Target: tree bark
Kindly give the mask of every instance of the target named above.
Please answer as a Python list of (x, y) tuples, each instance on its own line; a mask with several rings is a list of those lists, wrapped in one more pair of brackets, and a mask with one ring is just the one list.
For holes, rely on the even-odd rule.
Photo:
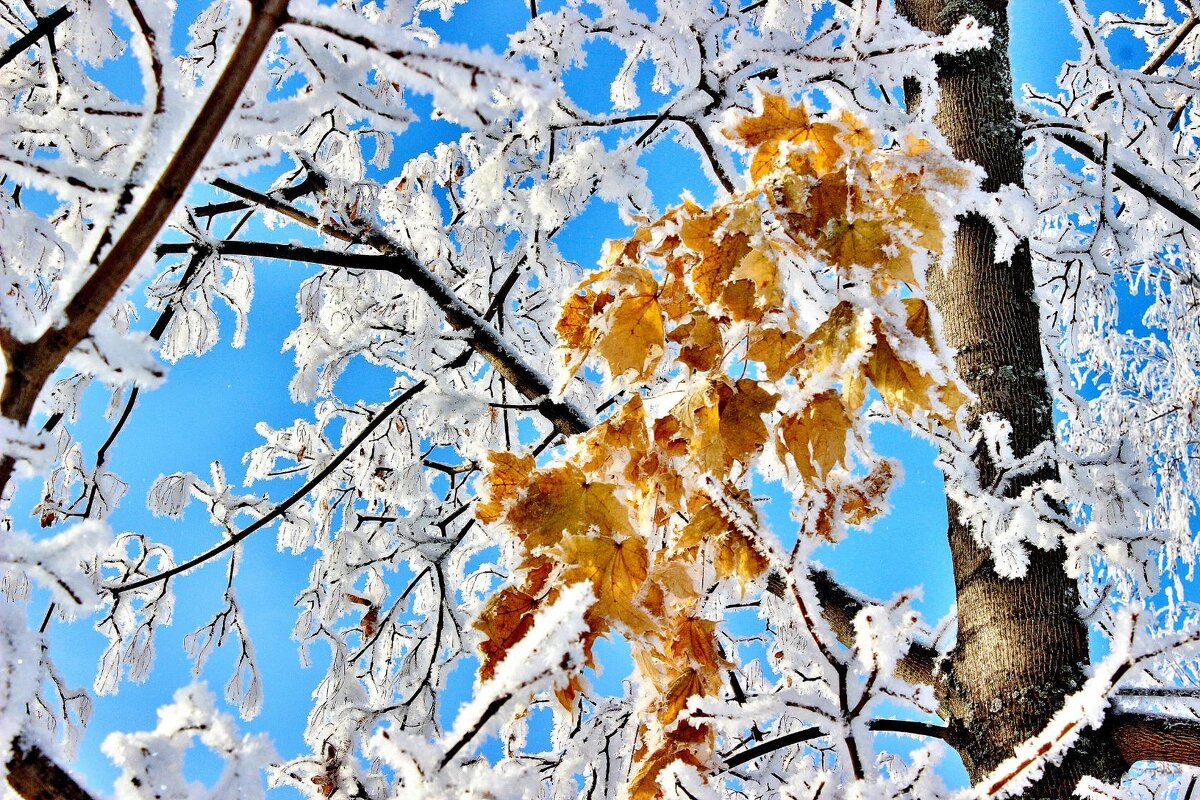
[[(987, 549), (979, 547), (951, 501), (948, 536), (955, 576), (959, 636), (942, 669), (938, 691), (951, 732), (972, 781), (978, 781), (1012, 754), (1015, 746), (1042, 731), (1065, 697), (1080, 687), (1089, 658), (1086, 630), (1080, 618), (1077, 584), (1064, 572), (1064, 550), (1031, 550), (1027, 575), (1015, 580), (999, 576)], [(995, 413), (1011, 422), (1013, 452), (1020, 457), (1054, 436), (1051, 400), (1044, 375), (1039, 321), (1029, 249), (1023, 242), (1008, 263), (995, 263), (996, 233), (984, 217), (971, 213), (961, 218), (949, 270), (931, 269), (927, 292), (944, 319), (946, 339), (955, 350), (959, 373), (979, 398), (969, 424), (976, 425), (981, 414)], [(1001, 0), (901, 0), (900, 9), (919, 28), (944, 35), (963, 17), (971, 16), (994, 31), (991, 47), (940, 60), (934, 121), (958, 157), (975, 163), (985, 171), (984, 191), (994, 191), (1006, 184), (1023, 186), (1024, 153), (1013, 101), (1009, 58), (1007, 4)], [(1115, 781), (1126, 765), (1110, 736), (1090, 735), (1059, 765), (1022, 796), (1028, 798), (1068, 798), (1084, 773)], [(984, 487), (991, 485), (998, 472), (982, 448), (973, 455)], [(1055, 473), (1047, 470), (1011, 487), (1012, 494)]]
[(6, 766), (8, 784), (12, 791), (25, 800), (93, 800), (92, 796), (68, 773), (36, 746), (17, 741), (13, 745), (12, 755)]

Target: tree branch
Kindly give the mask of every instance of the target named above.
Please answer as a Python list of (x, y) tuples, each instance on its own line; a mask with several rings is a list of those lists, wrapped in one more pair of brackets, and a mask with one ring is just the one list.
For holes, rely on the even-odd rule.
[[(1151, 178), (1139, 174), (1137, 168), (1124, 164), (1109, 153), (1108, 167), (1116, 178), (1145, 197), (1158, 205), (1195, 230), (1200, 231), (1200, 209), (1180, 197), (1169, 194), (1154, 186)], [(1067, 133), (1061, 130), (1050, 132), (1050, 136), (1067, 148), (1102, 168), (1105, 166), (1105, 160), (1100, 148), (1086, 134), (1067, 129)]]
[[(350, 269), (378, 270), (392, 273), (415, 284), (440, 308), (453, 328), (468, 333), (468, 343), (484, 357), (526, 398), (537, 404), (539, 411), (565, 436), (584, 432), (592, 426), (590, 415), (569, 402), (553, 400), (551, 384), (546, 376), (525, 361), (522, 356), (499, 332), (494, 326), (465, 302), (431, 270), (379, 234), (364, 232), (360, 241), (381, 253), (377, 254), (338, 251), (295, 245), (282, 245), (268, 242), (224, 241), (215, 245), (216, 252), (226, 255), (266, 258), (285, 259)], [(200, 246), (193, 244), (172, 244), (159, 247), (157, 253), (175, 252)], [(342, 231), (341, 236), (353, 236)]]
[(43, 18), (39, 18), (36, 24), (30, 31), (13, 42), (0, 56), (0, 69), (9, 64), (28, 48), (42, 38), (52, 36), (57, 27), (67, 20), (74, 13), (64, 5)]
[(13, 742), (12, 755), (6, 766), (8, 784), (15, 793), (25, 800), (95, 800), (68, 772), (49, 758), (39, 747), (18, 741)]
[[(1171, 37), (1143, 66), (1140, 71), (1143, 75), (1150, 75), (1156, 72), (1178, 49), (1186, 40), (1198, 23), (1200, 18), (1194, 15), (1186, 18), (1176, 29)], [(1114, 96), (1113, 90), (1106, 90), (1098, 93), (1089, 106), (1090, 110), (1095, 110)]]
[[(21, 424), (27, 423), (36, 400), (49, 377), (60, 366), (66, 355), (88, 335), (91, 327), (108, 306), (160, 232), (215, 141), (266, 48), (287, 17), (287, 0), (260, 0), (251, 4), (250, 20), (202, 110), (175, 149), (175, 153), (108, 253), (63, 310), (64, 327), (47, 329), (35, 342), (21, 343), (7, 333), (2, 337), (9, 367), (0, 401), (0, 414)], [(7, 484), (14, 466), (11, 457), (0, 462), (0, 488)]]
[(1121, 755), (1128, 765), (1144, 760), (1179, 763), (1194, 766), (1200, 766), (1200, 720), (1182, 719), (1147, 713), (1124, 712), (1113, 715), (1106, 723), (1105, 727), (1109, 728)]
[[(822, 607), (822, 615), (840, 642), (847, 647), (853, 647), (855, 639), (854, 619), (865, 603), (836, 581), (828, 571), (813, 569), (809, 574)], [(933, 685), (936, 666), (941, 657), (937, 650), (927, 645), (914, 642), (907, 653), (896, 662), (895, 675), (910, 683)]]
[(387, 405), (345, 446), (332, 458), (328, 464), (291, 495), (262, 517), (205, 552), (162, 573), (108, 588), (114, 596), (168, 579), (202, 564), (226, 551), (284, 514), (337, 468), (386, 420), (407, 401), (426, 388), (427, 382), (422, 380), (408, 389)]
[[(727, 771), (774, 751), (790, 746), (803, 743), (827, 735), (820, 727), (807, 727), (775, 738), (727, 757), (720, 771)], [(948, 731), (945, 727), (929, 723), (907, 720), (876, 719), (868, 723), (868, 729), (878, 732), (892, 732), (913, 735), (929, 736), (946, 740)]]

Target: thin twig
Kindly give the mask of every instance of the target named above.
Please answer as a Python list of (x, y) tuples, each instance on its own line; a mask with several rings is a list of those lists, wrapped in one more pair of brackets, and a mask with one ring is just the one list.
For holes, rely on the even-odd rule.
[(346, 460), (378, 427), (411, 398), (426, 388), (427, 382), (423, 380), (408, 389), (386, 406), (321, 470), (286, 499), (261, 518), (200, 555), (156, 575), (108, 588), (112, 594), (117, 595), (163, 581), (208, 561), (232, 547), (281, 516), (319, 484)]

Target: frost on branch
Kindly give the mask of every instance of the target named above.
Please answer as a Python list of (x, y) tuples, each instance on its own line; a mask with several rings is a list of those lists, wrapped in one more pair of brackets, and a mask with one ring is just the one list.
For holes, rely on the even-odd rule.
[[(255, 799), (265, 797), (263, 771), (279, 759), (265, 734), (239, 734), (231, 717), (215, 709), (213, 696), (203, 684), (193, 684), (176, 692), (172, 703), (159, 709), (156, 729), (147, 732), (110, 734), (103, 743), (104, 753), (123, 771), (116, 783), (116, 800), (218, 800), (231, 797)], [(183, 774), (185, 754), (197, 740), (224, 762), (219, 778), (211, 789), (187, 780)]]

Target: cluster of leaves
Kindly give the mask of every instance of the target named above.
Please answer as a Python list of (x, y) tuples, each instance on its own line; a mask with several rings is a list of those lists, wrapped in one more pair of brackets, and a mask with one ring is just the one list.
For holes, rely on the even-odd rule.
[[(519, 544), (520, 562), (510, 584), (491, 599), (476, 624), (483, 633), (481, 678), (490, 678), (507, 653), (531, 629), (535, 613), (568, 585), (590, 580), (596, 595), (584, 644), (589, 661), (594, 640), (615, 631), (629, 639), (644, 692), (631, 797), (658, 797), (660, 773), (675, 761), (701, 768), (712, 760), (715, 735), (696, 703), (720, 693), (725, 660), (709, 596), (722, 584), (743, 593), (784, 562), (764, 535), (751, 494), (751, 468), (775, 458), (807, 509), (806, 534), (833, 538), (846, 524), (863, 524), (880, 512), (894, 475), (892, 462), (873, 456), (864, 436), (870, 385), (893, 414), (916, 422), (952, 424), (964, 397), (950, 370), (918, 277), (947, 238), (933, 194), (966, 187), (967, 175), (946, 165), (925, 140), (894, 141), (886, 149), (860, 119), (847, 112), (816, 119), (805, 108), (768, 95), (759, 114), (740, 119), (725, 134), (749, 151), (750, 186), (705, 209), (689, 201), (638, 227), (630, 238), (610, 243), (604, 268), (586, 279), (566, 300), (558, 327), (568, 380), (594, 355), (628, 401), (576, 441), (562, 461), (539, 467), (532, 455), (492, 453), (479, 520), (503, 526)], [(582, 679), (575, 675), (557, 698), (573, 708)]]

